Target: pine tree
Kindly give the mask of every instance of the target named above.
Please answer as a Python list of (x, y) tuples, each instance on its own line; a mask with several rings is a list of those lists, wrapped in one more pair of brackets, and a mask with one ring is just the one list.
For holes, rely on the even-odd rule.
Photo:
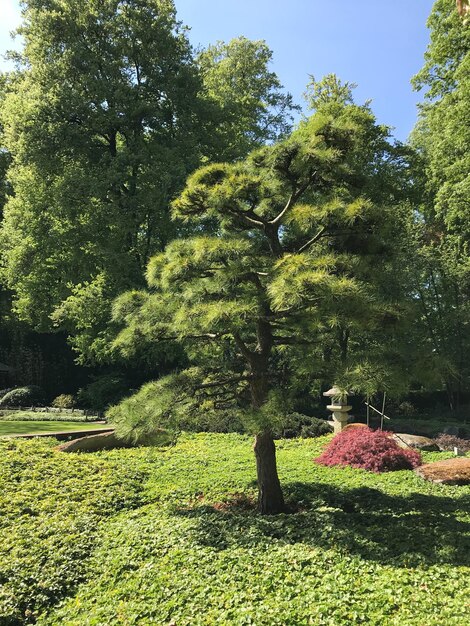
[(149, 436), (161, 429), (178, 429), (202, 415), (221, 413), (241, 420), (254, 432), (260, 513), (276, 514), (286, 508), (277, 472), (273, 431), (285, 414), (299, 384), (313, 380), (322, 366), (322, 341), (338, 328), (347, 329), (352, 337), (367, 328), (376, 330), (399, 315), (392, 287), (384, 288), (384, 276), (393, 283), (391, 262), (401, 227), (396, 173), (402, 166), (384, 128), (377, 125), (367, 106), (327, 101), (285, 141), (252, 153), (246, 160), (235, 164), (215, 164), (201, 168), (190, 177), (182, 194), (173, 204), (173, 216), (199, 230), (199, 235), (174, 241), (150, 261), (146, 275), (151, 292), (129, 292), (118, 299), (114, 308), (115, 319), (125, 325), (115, 344), (128, 356), (141, 344), (174, 340), (184, 343), (190, 367), (149, 385), (109, 412), (120, 436), (131, 438)]

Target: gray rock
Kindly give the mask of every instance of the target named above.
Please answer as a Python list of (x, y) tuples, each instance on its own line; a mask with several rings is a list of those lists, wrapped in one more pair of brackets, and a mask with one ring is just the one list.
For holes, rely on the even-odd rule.
[(403, 433), (394, 433), (393, 438), (401, 448), (410, 448), (417, 449), (425, 451), (438, 451), (439, 449), (438, 445), (431, 439), (427, 437), (422, 436)]
[(113, 432), (106, 432), (108, 433), (95, 434), (72, 440), (58, 446), (57, 450), (64, 452), (93, 452), (101, 450), (105, 450), (121, 448), (127, 448), (132, 447), (132, 445), (124, 441), (117, 438)]

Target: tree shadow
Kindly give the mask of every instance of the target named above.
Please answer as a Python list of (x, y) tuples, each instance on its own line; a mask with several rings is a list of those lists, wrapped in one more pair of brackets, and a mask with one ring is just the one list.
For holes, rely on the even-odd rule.
[(201, 544), (221, 550), (236, 546), (257, 547), (270, 541), (287, 544), (302, 543), (314, 547), (333, 548), (341, 553), (357, 555), (364, 559), (399, 567), (412, 567), (436, 564), (470, 565), (470, 524), (458, 518), (464, 510), (470, 510), (470, 496), (464, 495), (458, 498), (413, 493), (406, 496), (392, 496), (368, 487), (344, 490), (325, 483), (292, 483), (285, 488), (288, 501), (297, 503), (296, 513), (273, 516), (260, 516), (254, 509), (254, 503), (236, 493), (232, 501), (211, 506), (199, 504), (193, 508), (175, 510), (173, 514), (197, 519), (196, 538)]

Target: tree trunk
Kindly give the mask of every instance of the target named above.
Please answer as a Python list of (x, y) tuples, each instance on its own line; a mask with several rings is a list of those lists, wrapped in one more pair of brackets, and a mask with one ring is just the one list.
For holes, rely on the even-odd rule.
[(256, 459), (258, 488), (258, 508), (260, 513), (268, 515), (277, 514), (285, 511), (285, 505), (281, 487), (277, 472), (275, 445), (271, 431), (263, 431), (255, 436), (254, 450)]
[[(275, 446), (272, 433), (268, 427), (256, 435), (254, 445), (254, 451), (256, 459), (258, 490), (258, 508), (260, 513), (267, 515), (277, 514), (285, 511), (285, 505), (282, 491), (277, 471)], [(254, 411), (260, 411), (268, 398), (269, 386), (269, 359), (273, 343), (271, 324), (259, 318), (257, 326), (257, 337), (258, 343), (256, 351), (250, 351), (239, 335), (234, 335), (236, 342), (249, 364), (251, 372), (250, 380), (251, 404)]]

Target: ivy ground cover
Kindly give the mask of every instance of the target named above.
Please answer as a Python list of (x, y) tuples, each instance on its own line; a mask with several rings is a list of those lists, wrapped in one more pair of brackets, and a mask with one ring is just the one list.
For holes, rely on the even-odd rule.
[[(289, 503), (298, 503), (295, 514), (259, 518), (251, 508), (256, 491), (250, 438), (236, 435), (185, 435), (174, 447), (108, 451), (88, 456), (55, 452), (53, 440), (0, 441), (0, 624), (4, 626), (28, 624), (101, 626), (118, 624), (201, 625), (222, 624), (347, 626), (354, 624), (417, 626), (466, 626), (469, 622), (470, 537), (470, 488), (429, 484), (408, 471), (379, 474), (349, 468), (325, 467), (312, 463), (329, 439), (278, 441), (279, 470)], [(424, 461), (449, 457), (447, 453), (427, 453)]]

